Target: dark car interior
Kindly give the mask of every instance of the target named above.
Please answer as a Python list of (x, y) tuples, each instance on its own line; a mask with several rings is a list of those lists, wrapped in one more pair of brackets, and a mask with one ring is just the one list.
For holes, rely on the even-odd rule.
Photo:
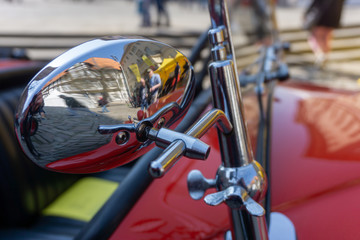
[[(1, 49), (0, 68), (0, 193), (0, 205), (2, 209), (0, 213), (0, 239), (108, 239), (121, 221), (131, 209), (143, 192), (152, 181), (147, 169), (150, 161), (155, 159), (163, 150), (156, 147), (136, 161), (123, 166), (102, 173), (77, 175), (52, 172), (42, 169), (25, 157), (17, 141), (14, 131), (14, 116), (18, 101), (25, 86), (31, 79), (46, 63), (27, 60), (25, 55), (14, 55), (14, 49)], [(201, 91), (201, 82), (208, 71), (201, 71), (196, 73), (197, 85), (197, 96), (185, 118), (177, 128), (178, 131), (185, 131), (211, 101), (211, 91)], [(205, 32), (191, 51), (190, 62), (206, 64), (210, 57), (201, 58), (201, 52), (207, 44), (207, 32)]]

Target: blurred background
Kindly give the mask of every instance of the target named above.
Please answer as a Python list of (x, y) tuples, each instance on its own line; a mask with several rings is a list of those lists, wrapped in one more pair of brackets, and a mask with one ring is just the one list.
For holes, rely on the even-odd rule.
[[(207, 0), (166, 0), (161, 16), (154, 0), (0, 0), (0, 184), (0, 192), (6, 192), (0, 199), (0, 206), (4, 206), (0, 215), (0, 227), (27, 223), (33, 220), (55, 198), (77, 180), (77, 176), (57, 175), (38, 168), (30, 161), (24, 160), (24, 156), (20, 150), (14, 132), (14, 114), (17, 103), (24, 86), (44, 65), (66, 50), (91, 39), (112, 35), (133, 36), (143, 36), (161, 41), (176, 48), (188, 57), (197, 54), (194, 61), (200, 59), (194, 66), (197, 80), (206, 75), (209, 58), (209, 48), (204, 48), (198, 55), (193, 49), (202, 38), (207, 43), (207, 31), (210, 25), (210, 20), (207, 8)], [(251, 3), (258, 0), (227, 0), (230, 11), (230, 19), (233, 32), (237, 65), (239, 72), (251, 65), (258, 59), (261, 46), (270, 42), (267, 38), (272, 29), (277, 25), (280, 40), (291, 43), (290, 49), (284, 57), (290, 68), (291, 77), (298, 81), (311, 82), (319, 85), (352, 90), (360, 90), (360, 0), (345, 0), (341, 23), (341, 27), (334, 31), (331, 51), (325, 66), (314, 65), (315, 57), (308, 43), (309, 32), (303, 28), (304, 13), (311, 0), (276, 0), (275, 8), (277, 24), (273, 24), (268, 18), (264, 18), (261, 13), (251, 9)], [(54, 225), (56, 231), (63, 232), (62, 225), (75, 226), (73, 233), (77, 234), (83, 225), (73, 225), (65, 221), (63, 225), (45, 220), (36, 225), (40, 227)], [(53, 131), (45, 126), (50, 120), (40, 114), (37, 121), (32, 121), (29, 132), (36, 132), (39, 125), (48, 132)], [(336, 126), (341, 128), (339, 132), (343, 131), (341, 122), (346, 124), (352, 119), (359, 119), (352, 115), (344, 120), (337, 118), (327, 120), (324, 115), (327, 122), (321, 126)], [(130, 169), (116, 169), (113, 175), (120, 182)], [(347, 129), (347, 134), (341, 136), (339, 141), (345, 141), (344, 136), (356, 136), (357, 124)], [(82, 129), (86, 129), (82, 118), (72, 119), (73, 127), (81, 122)], [(144, 21), (144, 7), (149, 4), (148, 20)], [(83, 206), (83, 198), (73, 198), (79, 203), (72, 206)], [(345, 104), (346, 110), (352, 113), (355, 109)], [(88, 80), (86, 74), (81, 73), (82, 80)], [(62, 118), (54, 119), (64, 126)], [(339, 107), (335, 103), (333, 108), (329, 108), (330, 112)], [(92, 79), (100, 79), (103, 75), (98, 74)], [(116, 206), (123, 207), (116, 199)], [(57, 137), (67, 139), (62, 135), (56, 134)], [(87, 194), (79, 194), (89, 199)], [(336, 134), (336, 127), (334, 131), (329, 132)], [(71, 135), (72, 131), (65, 134)], [(113, 218), (107, 220), (113, 222)]]
[[(165, 16), (161, 16), (161, 24), (158, 23), (158, 17), (157, 8), (154, 2), (149, 6), (150, 26), (144, 26), (141, 11), (144, 0), (0, 0), (0, 55), (5, 56), (9, 54), (16, 55), (25, 55), (32, 60), (49, 61), (66, 50), (78, 44), (93, 38), (110, 35), (139, 35), (159, 40), (176, 47), (186, 55), (190, 53), (199, 36), (208, 29), (210, 23), (205, 0), (169, 0), (165, 2), (165, 9), (168, 15), (168, 22)], [(325, 69), (313, 69), (314, 56), (307, 42), (307, 32), (303, 28), (303, 14), (310, 1), (306, 0), (278, 0), (276, 6), (276, 14), (281, 40), (291, 42), (291, 50), (286, 56), (286, 61), (290, 64), (292, 76), (297, 79), (319, 83), (336, 87), (353, 89), (358, 87), (360, 55), (360, 19), (360, 0), (346, 0), (341, 20), (341, 28), (335, 30), (331, 53)], [(228, 0), (228, 4), (231, 10), (231, 25), (234, 31), (235, 47), (238, 54), (238, 68), (243, 68), (252, 62), (258, 51), (258, 44), (250, 39), (246, 33), (247, 29), (246, 23), (250, 24), (255, 21), (237, 0)], [(242, 18), (248, 18), (247, 22)]]

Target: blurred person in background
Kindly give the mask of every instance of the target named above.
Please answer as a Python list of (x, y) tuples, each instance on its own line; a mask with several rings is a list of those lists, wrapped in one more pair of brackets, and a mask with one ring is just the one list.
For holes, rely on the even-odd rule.
[(309, 31), (308, 42), (315, 56), (315, 63), (317, 66), (324, 67), (326, 62), (328, 58), (328, 55), (331, 50), (331, 43), (333, 31), (336, 27), (337, 29), (340, 25), (341, 14), (343, 8), (344, 0), (313, 0), (307, 9), (304, 16), (304, 27)]
[(267, 45), (271, 44), (271, 36), (273, 27), (272, 24), (271, 14), (271, 10), (264, 0), (227, 0), (229, 7), (230, 16), (232, 19), (232, 26), (235, 32), (239, 32), (248, 38), (248, 43), (260, 45), (260, 46), (264, 44)]
[(142, 20), (141, 27), (150, 27), (151, 25), (150, 10), (151, 0), (138, 0), (137, 5), (138, 3), (138, 11), (141, 15), (142, 16)]
[(157, 26), (160, 26), (161, 24), (161, 19), (163, 15), (165, 18), (165, 26), (170, 26), (170, 20), (168, 12), (166, 8), (165, 0), (156, 0), (157, 10)]

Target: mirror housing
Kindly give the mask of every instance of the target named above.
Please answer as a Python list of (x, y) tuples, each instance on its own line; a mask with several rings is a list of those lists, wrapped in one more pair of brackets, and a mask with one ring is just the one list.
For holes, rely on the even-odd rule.
[(103, 171), (125, 164), (137, 158), (153, 148), (154, 144), (142, 134), (144, 126), (159, 128), (163, 126), (174, 128), (187, 110), (194, 94), (194, 75), (192, 66), (186, 57), (172, 47), (153, 40), (138, 38), (111, 37), (93, 40), (78, 46), (66, 52), (45, 66), (30, 82), (22, 94), (15, 118), (15, 131), (20, 144), (26, 155), (39, 166), (55, 171), (70, 173), (89, 173)]

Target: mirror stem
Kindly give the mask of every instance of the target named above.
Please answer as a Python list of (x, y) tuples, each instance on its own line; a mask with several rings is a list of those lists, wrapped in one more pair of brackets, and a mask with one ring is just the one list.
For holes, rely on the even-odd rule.
[(218, 127), (224, 134), (229, 134), (232, 130), (232, 125), (222, 110), (214, 109), (206, 114), (188, 130), (183, 134), (164, 128), (158, 130), (154, 128), (147, 128), (148, 139), (155, 141), (157, 146), (167, 149), (155, 160), (149, 165), (149, 171), (152, 176), (157, 178), (163, 176), (177, 161), (182, 155), (194, 159), (205, 160), (208, 156), (210, 151), (210, 147), (197, 138), (200, 138), (205, 133), (216, 123)]

